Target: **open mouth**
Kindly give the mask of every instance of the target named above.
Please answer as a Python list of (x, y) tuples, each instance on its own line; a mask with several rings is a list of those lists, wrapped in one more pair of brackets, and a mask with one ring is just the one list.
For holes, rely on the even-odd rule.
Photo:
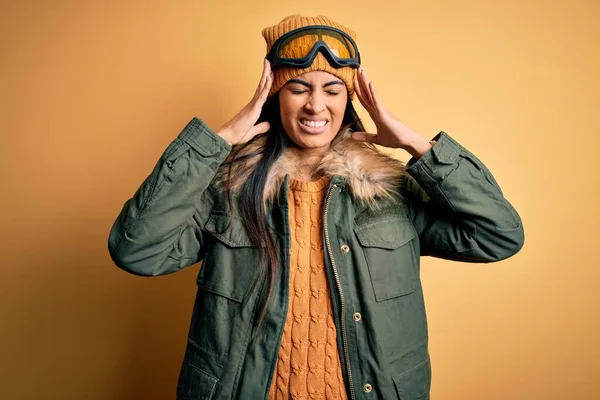
[(327, 128), (329, 121), (325, 120), (316, 121), (304, 119), (298, 120), (300, 128), (305, 131), (312, 134), (318, 134), (324, 132)]

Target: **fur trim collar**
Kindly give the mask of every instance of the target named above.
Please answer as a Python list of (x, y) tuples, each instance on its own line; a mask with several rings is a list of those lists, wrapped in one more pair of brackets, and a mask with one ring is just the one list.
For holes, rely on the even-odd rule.
[[(403, 162), (380, 152), (374, 145), (353, 140), (349, 130), (336, 138), (332, 144), (331, 150), (321, 161), (313, 173), (313, 178), (319, 178), (325, 176), (341, 176), (347, 183), (353, 196), (359, 201), (373, 205), (377, 198), (390, 198), (399, 192), (401, 176), (407, 174)], [(260, 158), (266, 143), (266, 135), (261, 135), (239, 150), (235, 163), (231, 164), (234, 155), (238, 149), (234, 150), (220, 168), (217, 174), (217, 181), (222, 184), (228, 176), (231, 167), (231, 188), (234, 192), (244, 184)], [(291, 179), (297, 176), (298, 167), (301, 163), (301, 154), (298, 149), (290, 147), (283, 154), (271, 167), (264, 193), (264, 200), (274, 200), (278, 193), (287, 174)]]

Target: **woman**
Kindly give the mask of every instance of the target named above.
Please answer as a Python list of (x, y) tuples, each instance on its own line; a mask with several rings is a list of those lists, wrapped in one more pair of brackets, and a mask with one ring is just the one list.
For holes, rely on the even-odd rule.
[[(467, 262), (494, 262), (518, 253), (525, 240), (521, 220), (486, 167), (448, 134), (440, 131), (431, 141), (408, 128), (385, 109), (362, 69), (353, 31), (328, 18), (293, 15), (263, 30), (268, 51), (261, 80), (250, 103), (216, 133), (198, 119), (193, 119), (170, 145), (131, 200), (126, 202), (109, 235), (109, 252), (117, 265), (133, 274), (154, 276), (171, 273), (202, 260), (197, 295), (176, 396), (183, 399), (344, 398), (428, 399), (431, 376), (425, 308), (419, 274), (421, 255)], [(356, 94), (376, 125), (377, 134), (366, 134), (351, 103)], [(379, 152), (372, 144), (407, 150), (413, 157), (406, 165)]]

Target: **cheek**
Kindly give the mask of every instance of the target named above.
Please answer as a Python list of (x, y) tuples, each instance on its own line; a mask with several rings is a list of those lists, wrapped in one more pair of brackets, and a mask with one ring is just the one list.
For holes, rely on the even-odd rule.
[(282, 113), (289, 114), (296, 111), (297, 109), (299, 104), (298, 100), (291, 96), (286, 92), (284, 93), (286, 94), (281, 94), (280, 97), (280, 109)]
[(297, 113), (295, 110), (289, 109), (282, 109), (281, 112), (281, 119), (284, 120), (288, 120), (294, 118)]
[(289, 102), (285, 104), (281, 103), (280, 111), (280, 115), (283, 125), (288, 124), (288, 125), (296, 119), (298, 114), (298, 108), (293, 104)]
[(335, 116), (335, 119), (338, 124), (341, 124), (342, 121), (345, 113), (346, 105), (346, 101), (339, 101), (341, 102), (336, 102), (332, 107), (332, 112)]

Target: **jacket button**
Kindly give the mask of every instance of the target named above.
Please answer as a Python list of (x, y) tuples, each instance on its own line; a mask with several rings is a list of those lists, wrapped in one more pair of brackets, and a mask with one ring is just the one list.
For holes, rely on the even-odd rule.
[(365, 384), (363, 388), (366, 393), (370, 393), (372, 390), (372, 385), (370, 384)]
[(357, 312), (353, 314), (353, 318), (356, 322), (360, 321), (362, 317), (360, 313)]
[(350, 250), (349, 246), (345, 244), (341, 246), (341, 250), (345, 253), (348, 253)]

